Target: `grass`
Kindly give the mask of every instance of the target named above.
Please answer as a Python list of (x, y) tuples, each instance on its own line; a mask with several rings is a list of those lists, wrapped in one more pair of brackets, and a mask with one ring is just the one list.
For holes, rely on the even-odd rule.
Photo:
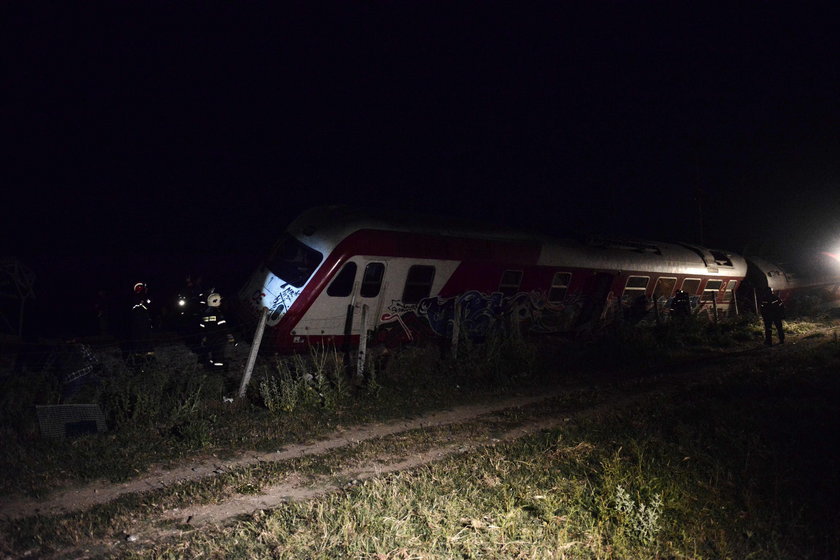
[(513, 337), (483, 345), (462, 344), (457, 360), (444, 356), (436, 346), (412, 346), (390, 354), (387, 360), (372, 360), (374, 375), (363, 390), (352, 390), (344, 381), (341, 359), (327, 349), (315, 349), (308, 366), (297, 357), (284, 362), (261, 358), (249, 389), (247, 402), (237, 406), (223, 405), (222, 398), (239, 381), (197, 369), (193, 355), (185, 350), (171, 353), (152, 367), (136, 372), (112, 357), (96, 391), (76, 395), (77, 402), (99, 402), (108, 418), (109, 433), (70, 440), (39, 439), (33, 404), (56, 403), (61, 390), (50, 371), (28, 377), (23, 385), (15, 375), (4, 378), (0, 411), (0, 495), (15, 493), (40, 495), (62, 484), (100, 479), (123, 481), (147, 470), (152, 465), (174, 463), (188, 456), (229, 453), (241, 447), (267, 451), (285, 443), (304, 441), (344, 425), (409, 416), (466, 401), (509, 392), (590, 379), (606, 371), (607, 376), (633, 368), (665, 365), (680, 356), (733, 345), (736, 338), (760, 340), (761, 330), (757, 324), (741, 322), (716, 324), (696, 322), (677, 329), (651, 327), (640, 329), (619, 328), (584, 345), (562, 338), (544, 339), (533, 345)]
[[(491, 445), (429, 466), (365, 482), (324, 498), (284, 506), (224, 528), (198, 531), (150, 547), (114, 548), (113, 554), (149, 558), (186, 557), (357, 558), (726, 558), (836, 557), (838, 553), (837, 453), (828, 445), (837, 427), (837, 345), (829, 338), (814, 352), (790, 361), (763, 354), (750, 364), (625, 409), (581, 416), (563, 426), (514, 443)], [(138, 411), (129, 397), (120, 401), (124, 417), (120, 429), (110, 434), (49, 443), (19, 437), (3, 450), (4, 489), (49, 487), (67, 479), (127, 478), (158, 462), (246, 447), (275, 450), (285, 442), (305, 440), (344, 424), (404, 416), (514, 388), (525, 390), (555, 381), (545, 363), (563, 363), (569, 378), (615, 378), (615, 371), (669, 363), (688, 354), (761, 341), (760, 325), (726, 323), (694, 326), (677, 332), (649, 329), (638, 333), (621, 330), (585, 346), (560, 339), (536, 346), (507, 341), (482, 357), (479, 348), (462, 347), (461, 364), (441, 356), (437, 348), (411, 348), (393, 355), (376, 373), (374, 388), (349, 392), (324, 365), (313, 371), (320, 397), (274, 413), (256, 387), (241, 406), (222, 405), (220, 383), (187, 368), (175, 380), (161, 372), (146, 377), (169, 389), (167, 397)], [(236, 493), (253, 493), (292, 474), (328, 477), (357, 461), (395, 451), (418, 453), (458, 438), (488, 439), (528, 419), (563, 416), (607, 398), (608, 386), (601, 384), (529, 407), (462, 424), (403, 433), (338, 449), (324, 455), (242, 467), (202, 481), (186, 482), (140, 496), (130, 495), (78, 514), (3, 522), (1, 550), (10, 554), (32, 549), (45, 553), (88, 538), (115, 539), (138, 518), (193, 503), (214, 503)], [(255, 384), (290, 372), (265, 362)], [(628, 393), (644, 381), (611, 389)]]
[(709, 380), (677, 389), (664, 400), (660, 394), (631, 407), (574, 420), (560, 429), (548, 430), (512, 443), (493, 445), (406, 472), (381, 477), (315, 500), (283, 505), (222, 528), (194, 532), (147, 549), (125, 551), (127, 557), (152, 558), (832, 558), (838, 555), (838, 479), (840, 456), (826, 444), (834, 433), (840, 388), (835, 373), (839, 358), (837, 346), (829, 344), (804, 362), (767, 360)]

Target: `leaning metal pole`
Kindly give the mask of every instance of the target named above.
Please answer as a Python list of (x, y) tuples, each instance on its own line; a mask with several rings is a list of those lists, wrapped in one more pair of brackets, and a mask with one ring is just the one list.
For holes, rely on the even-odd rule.
[(241, 382), (238, 394), (238, 398), (244, 398), (249, 383), (264, 332), (265, 327), (269, 310), (263, 306), (262, 311), (254, 336), (248, 359)]

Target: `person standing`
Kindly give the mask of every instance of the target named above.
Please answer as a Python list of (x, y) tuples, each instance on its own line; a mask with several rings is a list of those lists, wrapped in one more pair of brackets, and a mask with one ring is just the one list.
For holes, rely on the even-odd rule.
[(678, 290), (673, 297), (670, 307), (670, 313), (673, 319), (680, 321), (683, 321), (687, 319), (691, 316), (691, 303), (689, 294), (682, 290)]
[(235, 341), (221, 309), (222, 296), (214, 291), (207, 296), (207, 306), (201, 317), (200, 326), (202, 336), (203, 346), (206, 353), (204, 360), (205, 365), (212, 370), (224, 371), (227, 365), (225, 356), (227, 343)]
[(764, 325), (765, 339), (765, 345), (772, 346), (772, 335), (773, 327), (775, 326), (780, 344), (785, 343), (785, 335), (783, 326), (784, 312), (784, 305), (777, 292), (767, 287), (761, 300), (760, 309)]
[(129, 355), (133, 360), (148, 361), (154, 358), (154, 351), (151, 338), (153, 325), (150, 312), (150, 302), (147, 285), (143, 282), (138, 282), (133, 286), (134, 298), (130, 314), (129, 325)]

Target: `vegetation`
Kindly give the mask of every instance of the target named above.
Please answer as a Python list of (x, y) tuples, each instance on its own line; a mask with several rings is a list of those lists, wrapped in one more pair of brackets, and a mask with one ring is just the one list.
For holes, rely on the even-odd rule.
[[(60, 389), (48, 371), (18, 392), (2, 411), (1, 492), (39, 494), (68, 481), (129, 479), (155, 463), (174, 464), (185, 456), (231, 453), (243, 449), (276, 449), (286, 443), (308, 440), (342, 425), (414, 415), (426, 410), (559, 384), (568, 387), (561, 398), (455, 425), (403, 433), (350, 445), (323, 455), (247, 466), (140, 495), (130, 495), (76, 514), (3, 521), (0, 551), (12, 556), (28, 550), (43, 555), (91, 538), (115, 541), (136, 520), (173, 508), (259, 492), (287, 476), (329, 477), (361, 459), (395, 451), (413, 455), (460, 438), (491, 442), (437, 462), (350, 485), (339, 491), (274, 509), (216, 528), (173, 527), (186, 533), (144, 544), (126, 543), (100, 550), (101, 556), (156, 558), (725, 558), (825, 558), (840, 555), (838, 480), (840, 456), (832, 444), (838, 421), (840, 346), (813, 323), (791, 323), (791, 330), (815, 341), (809, 352), (783, 353), (758, 349), (764, 332), (758, 322), (744, 320), (622, 328), (586, 342), (504, 337), (481, 344), (463, 343), (454, 357), (435, 347), (412, 347), (371, 358), (365, 384), (349, 383), (342, 356), (329, 348), (313, 348), (312, 356), (260, 361), (246, 401), (225, 404), (232, 380), (202, 371), (187, 358), (136, 370), (113, 363), (100, 385), (77, 397), (99, 401), (109, 422), (109, 433), (59, 441), (38, 440), (29, 407), (45, 395), (52, 399)], [(492, 442), (493, 436), (532, 419), (569, 418), (562, 426), (509, 442)], [(724, 353), (743, 355), (749, 359), (734, 360), (704, 376), (683, 375), (673, 384), (668, 379)], [(615, 397), (638, 395), (627, 402)]]
[(324, 498), (282, 506), (238, 524), (144, 551), (142, 556), (328, 558), (828, 558), (837, 554), (837, 452), (813, 456), (803, 443), (830, 437), (828, 421), (837, 408), (821, 393), (827, 382), (837, 398), (837, 383), (828, 369), (810, 372), (808, 389), (790, 392), (794, 374), (789, 364), (770, 375), (762, 369), (740, 371), (728, 382), (720, 378), (677, 391), (667, 402), (656, 397), (627, 409), (598, 415), (509, 444), (495, 445), (414, 470), (374, 480)]

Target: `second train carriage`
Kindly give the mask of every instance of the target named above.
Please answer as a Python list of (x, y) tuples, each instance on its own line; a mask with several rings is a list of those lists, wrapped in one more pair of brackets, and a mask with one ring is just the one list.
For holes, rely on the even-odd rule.
[(562, 239), (434, 219), (397, 216), (344, 207), (320, 207), (308, 210), (292, 222), (269, 256), (238, 294), (253, 319), (266, 307), (268, 314), (265, 341), (274, 351), (295, 352), (321, 342), (350, 347), (358, 345), (361, 333), (370, 333), (372, 343), (396, 344), (428, 337), (450, 337), (456, 324), (461, 334), (479, 339), (498, 326), (516, 324), (523, 330), (543, 333), (572, 331), (620, 317), (634, 319), (667, 314), (670, 299), (678, 288), (690, 293), (695, 308), (723, 314), (736, 304), (736, 289), (747, 273), (747, 261), (735, 254), (688, 245), (605, 239)]

